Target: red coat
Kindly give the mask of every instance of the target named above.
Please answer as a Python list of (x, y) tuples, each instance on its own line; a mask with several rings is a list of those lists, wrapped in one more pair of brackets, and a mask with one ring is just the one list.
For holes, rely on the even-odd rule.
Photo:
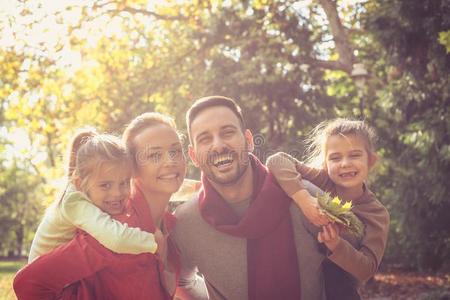
[[(80, 230), (70, 242), (59, 247), (51, 252), (41, 256), (18, 272), (13, 285), (18, 300), (43, 300), (47, 299), (82, 300), (132, 300), (150, 299), (159, 300), (165, 300), (171, 298), (161, 284), (160, 273), (162, 268), (157, 256), (150, 254), (133, 255), (129, 254), (117, 254), (104, 247), (97, 240)], [(114, 217), (120, 221), (126, 223), (132, 227), (138, 227), (151, 233), (155, 230), (147, 203), (143, 203), (143, 197), (134, 196), (129, 202), (126, 214)], [(171, 215), (165, 217), (172, 223)]]

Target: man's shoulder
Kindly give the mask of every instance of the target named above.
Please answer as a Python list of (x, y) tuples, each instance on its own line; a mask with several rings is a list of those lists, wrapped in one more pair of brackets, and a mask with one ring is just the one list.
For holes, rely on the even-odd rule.
[(197, 195), (184, 202), (177, 207), (174, 213), (176, 220), (176, 225), (173, 232), (176, 239), (180, 238), (184, 238), (186, 236), (197, 236), (196, 232), (204, 227), (205, 225), (200, 213), (198, 199)]
[(179, 205), (176, 209), (174, 213), (178, 221), (179, 220), (183, 220), (198, 216), (200, 213), (198, 208), (198, 204), (199, 198), (198, 200), (198, 195), (194, 195), (196, 196), (193, 196), (188, 200)]

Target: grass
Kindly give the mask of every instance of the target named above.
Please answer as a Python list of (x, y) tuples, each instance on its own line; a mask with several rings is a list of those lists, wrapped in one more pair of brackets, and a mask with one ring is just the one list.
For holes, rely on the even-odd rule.
[(13, 279), (15, 274), (26, 262), (26, 260), (0, 260), (0, 300), (15, 300), (16, 298), (13, 291), (12, 284)]

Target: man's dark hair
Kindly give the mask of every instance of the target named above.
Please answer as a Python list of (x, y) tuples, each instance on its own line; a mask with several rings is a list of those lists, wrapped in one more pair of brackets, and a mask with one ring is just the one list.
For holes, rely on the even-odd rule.
[(207, 96), (209, 97), (204, 97), (197, 100), (194, 103), (189, 109), (186, 114), (187, 127), (189, 139), (192, 145), (191, 128), (192, 123), (199, 113), (206, 109), (211, 107), (222, 106), (229, 108), (237, 117), (240, 123), (242, 131), (244, 131), (245, 127), (245, 123), (243, 117), (242, 110), (240, 107), (233, 99), (222, 96)]

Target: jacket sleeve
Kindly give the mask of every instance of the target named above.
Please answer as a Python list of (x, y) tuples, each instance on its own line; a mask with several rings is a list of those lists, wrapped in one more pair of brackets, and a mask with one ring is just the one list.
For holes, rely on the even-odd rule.
[(296, 169), (299, 173), (303, 179), (309, 181), (318, 187), (322, 190), (326, 192), (330, 192), (334, 191), (335, 185), (330, 178), (327, 173), (326, 169), (320, 169), (311, 167), (301, 162), (294, 158), (291, 158), (294, 160)]
[(302, 177), (296, 169), (296, 165), (294, 160), (291, 156), (287, 154), (282, 152), (278, 152), (267, 159), (266, 165), (269, 170), (274, 176), (281, 187), (285, 192), (290, 197), (300, 190), (304, 189), (302, 182)]
[(374, 198), (367, 203), (360, 205), (355, 205), (354, 211), (361, 219), (365, 225), (365, 233), (362, 239), (360, 247), (355, 248), (347, 241), (342, 238), (334, 251), (330, 254), (328, 258), (343, 269), (351, 274), (361, 281), (365, 281), (372, 277), (376, 272), (380, 264), (386, 247), (388, 235), (390, 219), (389, 213), (383, 205)]
[(278, 152), (268, 158), (266, 165), (275, 177), (280, 185), (290, 197), (300, 190), (305, 188), (303, 180), (309, 181), (322, 190), (328, 192), (333, 191), (334, 185), (325, 170), (313, 168), (308, 166), (307, 165), (286, 153)]
[(198, 271), (196, 267), (190, 266), (186, 263), (181, 255), (181, 264), (180, 273), (178, 281), (176, 290), (175, 299), (181, 299), (185, 300), (194, 299), (202, 300), (205, 299), (209, 299), (207, 289), (203, 277), (198, 276)]
[(60, 205), (62, 215), (71, 223), (76, 227), (86, 232), (100, 242), (105, 247), (117, 253), (139, 254), (142, 253), (155, 253), (157, 249), (157, 245), (153, 234), (139, 229), (131, 227), (114, 219), (108, 214), (104, 212), (96, 206), (81, 192), (73, 192), (66, 195), (63, 199)]

